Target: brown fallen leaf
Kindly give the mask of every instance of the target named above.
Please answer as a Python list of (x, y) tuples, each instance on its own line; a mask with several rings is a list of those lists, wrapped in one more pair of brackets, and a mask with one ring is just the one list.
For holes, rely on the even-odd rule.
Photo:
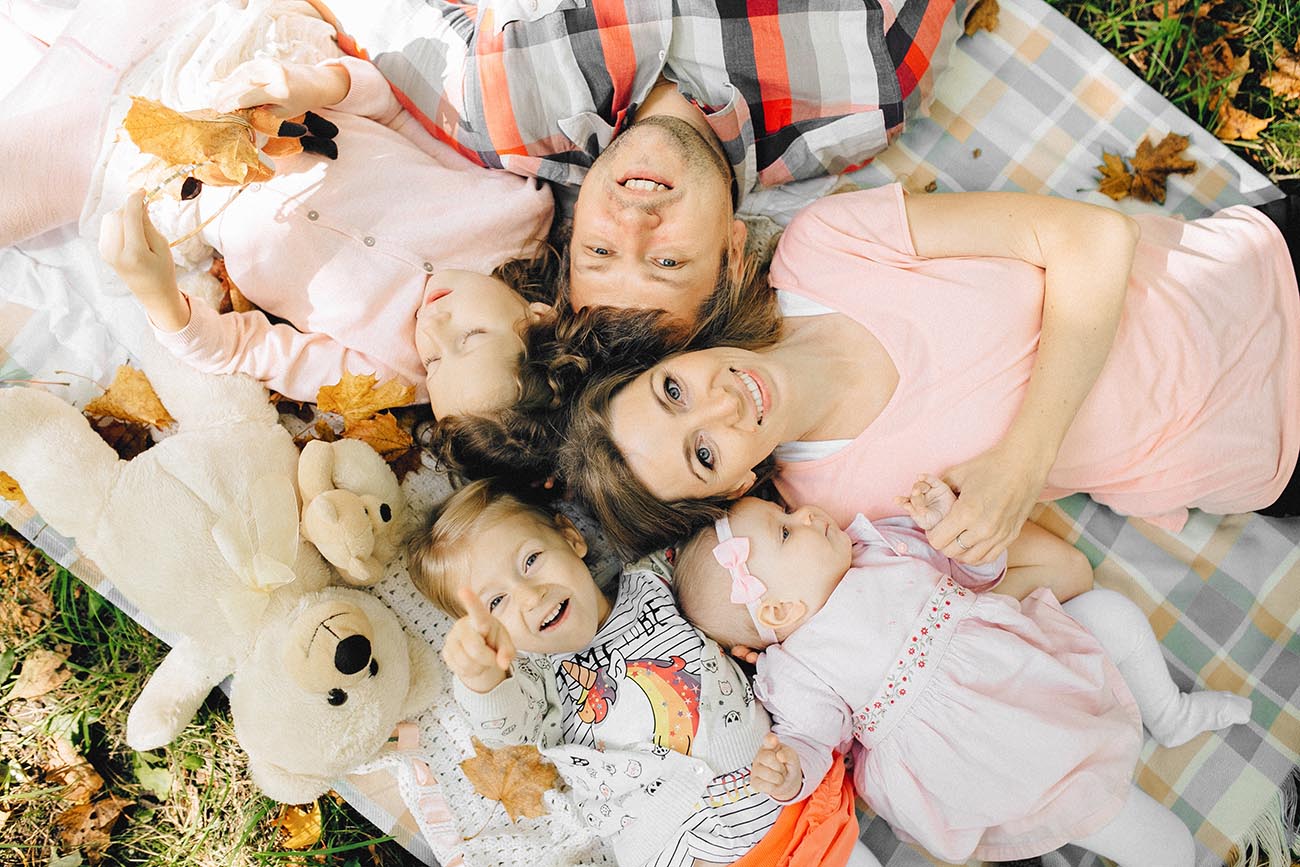
[(991, 32), (997, 27), (1000, 8), (997, 0), (979, 0), (967, 16), (964, 27), (965, 35), (971, 36), (979, 30), (987, 30)]
[(181, 113), (153, 100), (133, 96), (131, 106), (123, 120), (123, 127), (140, 151), (157, 156), (173, 167), (193, 166), (192, 175), (209, 184), (231, 186), (267, 180), (274, 176), (274, 169), (259, 159), (253, 127), (246, 117), (238, 113), (224, 114), (209, 110)]
[(346, 426), (343, 437), (361, 440), (368, 444), (385, 459), (398, 457), (402, 453), (410, 449), (413, 444), (413, 440), (410, 434), (398, 426), (396, 418), (388, 413), (382, 413), (372, 417), (361, 419)]
[(106, 392), (88, 403), (83, 410), (89, 416), (110, 416), (126, 422), (133, 422), (149, 425), (160, 429), (173, 425), (175, 421), (166, 410), (143, 372), (128, 365), (121, 365), (117, 370), (114, 381)]
[(544, 759), (536, 746), (530, 744), (490, 749), (474, 737), (472, 742), (475, 750), (474, 756), (461, 762), (460, 767), (476, 791), (483, 797), (501, 802), (513, 823), (520, 818), (537, 818), (549, 812), (542, 798), (543, 793), (556, 788), (561, 780), (556, 768)]
[(222, 287), (222, 295), (217, 308), (219, 313), (233, 312), (242, 313), (259, 309), (243, 295), (228, 274), (224, 258), (220, 256), (215, 256), (208, 272), (215, 278)]
[(71, 741), (64, 737), (57, 737), (54, 744), (54, 754), (45, 768), (46, 778), (63, 785), (64, 789), (60, 794), (61, 798), (73, 804), (88, 804), (94, 796), (104, 786), (104, 780), (87, 760), (77, 752)]
[(46, 694), (58, 688), (70, 678), (72, 672), (63, 666), (68, 657), (67, 647), (56, 650), (37, 649), (24, 658), (21, 669), (12, 688), (5, 700), (35, 698)]
[(90, 864), (96, 864), (102, 857), (104, 851), (111, 842), (111, 832), (126, 806), (132, 806), (133, 801), (115, 796), (111, 796), (92, 803), (77, 805), (57, 815), (53, 822), (60, 831), (60, 838), (65, 850), (81, 850)]
[(1152, 146), (1146, 136), (1139, 143), (1135, 154), (1130, 160), (1133, 178), (1130, 193), (1135, 199), (1163, 204), (1165, 200), (1167, 179), (1170, 174), (1186, 174), (1197, 170), (1196, 162), (1180, 156), (1188, 144), (1188, 137), (1169, 132), (1157, 145)]
[(1099, 191), (1116, 201), (1126, 198), (1129, 194), (1133, 180), (1123, 160), (1120, 156), (1103, 151), (1103, 164), (1095, 168), (1103, 175), (1098, 187)]
[(414, 399), (415, 388), (395, 380), (389, 380), (378, 386), (376, 378), (373, 374), (358, 375), (347, 372), (336, 385), (320, 387), (317, 397), (317, 406), (323, 412), (335, 412), (342, 416), (347, 427), (384, 410), (409, 404)]
[(1218, 123), (1215, 130), (1216, 137), (1224, 141), (1249, 140), (1257, 140), (1260, 134), (1272, 121), (1274, 117), (1260, 118), (1225, 102), (1218, 107)]
[(1220, 105), (1224, 102), (1231, 102), (1237, 95), (1243, 78), (1250, 70), (1250, 56), (1248, 52), (1240, 56), (1236, 56), (1226, 38), (1221, 36), (1209, 45), (1202, 46), (1198, 54), (1192, 56), (1193, 66), (1193, 74), (1208, 88), (1214, 93), (1208, 100), (1211, 106)]
[(280, 830), (281, 838), (280, 844), (285, 850), (301, 850), (308, 849), (316, 845), (322, 835), (322, 816), (318, 800), (308, 805), (293, 805), (283, 804), (272, 825)]
[(27, 503), (26, 497), (16, 480), (3, 471), (0, 471), (0, 497), (10, 501), (21, 505)]
[(125, 422), (112, 417), (87, 417), (91, 422), (92, 428), (108, 445), (114, 449), (121, 460), (131, 460), (153, 445), (148, 426), (134, 422)]
[(1300, 41), (1297, 42), (1297, 51), (1288, 51), (1280, 43), (1275, 43), (1274, 48), (1275, 55), (1273, 69), (1260, 78), (1260, 83), (1271, 90), (1277, 96), (1289, 99), (1300, 99)]
[(408, 474), (422, 468), (423, 464), (421, 447), (413, 445), (405, 451), (385, 458), (400, 484)]

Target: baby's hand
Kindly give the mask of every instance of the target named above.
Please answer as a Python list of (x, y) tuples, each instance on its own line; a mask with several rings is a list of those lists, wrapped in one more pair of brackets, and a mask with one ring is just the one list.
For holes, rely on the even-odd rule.
[(177, 286), (174, 266), (168, 241), (150, 221), (144, 201), (143, 190), (130, 195), (119, 210), (107, 214), (102, 220), (98, 244), (100, 254), (125, 283), (156, 325), (166, 331), (178, 331), (189, 322), (189, 306)]
[(907, 497), (896, 497), (896, 501), (921, 529), (928, 531), (940, 522), (949, 512), (956, 500), (956, 496), (950, 487), (942, 480), (929, 474), (920, 474)]
[(516, 653), (513, 644), (502, 623), (492, 615), (484, 603), (466, 587), (462, 587), (458, 594), (468, 613), (455, 622), (448, 635), (441, 654), (447, 666), (466, 687), (477, 693), (488, 693), (505, 680)]
[(756, 665), (760, 655), (759, 651), (746, 645), (734, 645), (730, 651), (731, 655), (739, 659), (752, 665)]
[(226, 111), (257, 106), (267, 106), (277, 116), (283, 118), (297, 117), (307, 111), (336, 104), (347, 96), (351, 82), (346, 68), (336, 64), (316, 65), (283, 62), (268, 58), (258, 58), (241, 64), (218, 84), (214, 104), (219, 110)]
[(801, 766), (797, 753), (790, 747), (781, 743), (775, 734), (769, 732), (765, 737), (762, 745), (756, 754), (751, 767), (751, 780), (755, 789), (779, 801), (789, 801), (797, 795), (802, 787), (802, 773)]

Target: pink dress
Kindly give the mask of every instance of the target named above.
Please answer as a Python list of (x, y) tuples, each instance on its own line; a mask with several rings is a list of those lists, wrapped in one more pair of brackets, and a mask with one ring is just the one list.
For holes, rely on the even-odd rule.
[[(1053, 499), (1082, 490), (1120, 513), (1140, 516), (1170, 530), (1181, 529), (1190, 505), (1221, 514), (1261, 509), (1279, 497), (1300, 454), (1300, 296), (1285, 244), (1275, 225), (1253, 208), (1237, 206), (1193, 222), (1152, 215), (1137, 216), (1141, 232), (1121, 320), (1107, 361), (1061, 446), (1040, 499)], [(892, 497), (908, 490), (919, 472), (939, 473), (979, 454), (1001, 440), (1020, 406), (1035, 357), (1042, 323), (1043, 270), (1017, 260), (997, 258), (920, 258), (912, 246), (900, 186), (830, 196), (804, 209), (784, 232), (771, 269), (773, 285), (846, 314), (879, 340), (899, 371), (898, 389), (878, 417), (849, 445), (828, 458), (781, 464), (776, 485), (790, 505), (813, 503), (828, 509), (843, 526), (859, 511), (872, 518), (898, 513)]]
[(932, 549), (916, 525), (898, 517), (873, 524), (860, 516), (847, 529), (855, 541), (853, 565), (822, 609), (781, 644), (770, 647), (759, 660), (754, 690), (773, 718), (773, 731), (799, 753), (804, 777), (802, 798), (820, 781), (837, 746), (851, 741), (854, 784), (860, 796), (900, 834), (944, 860), (963, 863), (971, 857), (1007, 861), (1042, 854), (1101, 829), (1123, 807), (1142, 744), (1141, 718), (1130, 691), (1094, 637), (1064, 613), (1049, 591), (1038, 590), (1021, 603), (1001, 594), (976, 592), (994, 585), (1000, 574), (962, 566)]

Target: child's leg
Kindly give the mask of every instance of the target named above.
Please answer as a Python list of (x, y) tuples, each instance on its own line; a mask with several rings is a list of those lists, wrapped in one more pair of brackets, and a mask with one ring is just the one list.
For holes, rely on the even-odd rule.
[(1074, 842), (1078, 845), (1114, 861), (1121, 867), (1192, 867), (1195, 859), (1195, 843), (1187, 827), (1169, 810), (1145, 794), (1134, 784), (1131, 788), (1127, 802), (1115, 819), (1098, 831)]
[(1143, 721), (1157, 742), (1165, 746), (1176, 746), (1201, 733), (1248, 721), (1252, 706), (1248, 699), (1228, 692), (1208, 691), (1182, 693), (1173, 681), (1149, 623), (1139, 608), (1121, 594), (1106, 589), (1094, 589), (1063, 604), (1064, 610), (1093, 634), (1119, 669), (1137, 702)]
[(1092, 566), (1082, 553), (1058, 537), (1030, 521), (1026, 521), (1019, 536), (1008, 548), (1007, 574), (993, 591), (1020, 599), (1042, 586), (1051, 589), (1058, 600), (1064, 601), (1091, 589), (1093, 580)]

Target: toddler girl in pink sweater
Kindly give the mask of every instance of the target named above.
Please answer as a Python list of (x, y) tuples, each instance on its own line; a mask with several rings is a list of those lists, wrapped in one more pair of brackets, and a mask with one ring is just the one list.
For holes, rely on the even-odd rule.
[(523, 351), (522, 330), (552, 309), (539, 298), (528, 298), (491, 272), (509, 261), (538, 254), (554, 209), (549, 189), (533, 180), (475, 166), (430, 136), (400, 108), (386, 82), (371, 64), (348, 57), (312, 66), (260, 59), (240, 65), (225, 81), (221, 109), (265, 104), (287, 118), (312, 109), (338, 127), (336, 160), (306, 152), (276, 159), (275, 177), (245, 189), (205, 187), (196, 203), (198, 222), (217, 215), (202, 229), (203, 239), (223, 254), (231, 280), (262, 312), (220, 314), (187, 298), (178, 288), (168, 242), (150, 221), (141, 192), (103, 220), (99, 250), (145, 308), (161, 342), (183, 360), (210, 373), (244, 372), (292, 399), (315, 401), (319, 387), (334, 384), (347, 372), (414, 384), (417, 402), (430, 402), (436, 416), (489, 412), (518, 398), (517, 370)]
[[(773, 717), (773, 728), (752, 764), (753, 785), (781, 802), (798, 801), (818, 784), (839, 744), (852, 744), (855, 789), (900, 835), (945, 861), (1012, 860), (1044, 854), (1071, 841), (1127, 867), (1192, 867), (1195, 845), (1184, 823), (1130, 782), (1142, 743), (1143, 722), (1161, 745), (1178, 745), (1203, 732), (1248, 720), (1249, 700), (1221, 692), (1180, 693), (1169, 675), (1149, 624), (1137, 606), (1113, 591), (1091, 590), (1062, 605), (1044, 588), (1019, 601), (992, 591), (1005, 572), (1005, 559), (977, 568), (947, 558), (928, 544), (925, 532), (945, 514), (955, 498), (943, 481), (924, 476), (904, 504), (912, 518), (856, 519), (845, 532), (815, 506), (788, 513), (775, 504), (747, 497), (682, 548), (674, 578), (681, 609), (698, 628), (722, 644), (764, 648), (753, 689)], [(1078, 553), (1061, 541), (1061, 567), (1069, 570)]]

